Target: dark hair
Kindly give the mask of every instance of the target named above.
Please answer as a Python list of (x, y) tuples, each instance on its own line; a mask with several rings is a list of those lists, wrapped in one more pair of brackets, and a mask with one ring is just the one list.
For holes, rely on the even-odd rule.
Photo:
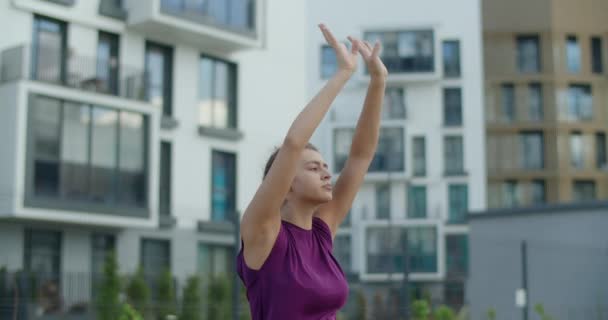
[[(264, 170), (263, 178), (265, 178), (269, 171), (280, 149), (280, 147), (276, 147), (272, 154), (270, 156), (266, 163)], [(313, 144), (309, 143), (305, 146), (305, 149), (311, 150), (319, 152), (319, 151)]]

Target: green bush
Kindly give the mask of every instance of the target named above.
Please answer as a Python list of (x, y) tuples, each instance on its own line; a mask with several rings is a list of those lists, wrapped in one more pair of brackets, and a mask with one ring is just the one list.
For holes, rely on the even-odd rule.
[(226, 275), (219, 275), (214, 277), (210, 277), (209, 283), (207, 300), (208, 302), (207, 315), (207, 319), (231, 319), (232, 314), (231, 305), (231, 292), (230, 281)]
[(434, 311), (434, 320), (455, 320), (455, 315), (452, 309), (444, 305), (442, 305)]
[(417, 300), (413, 302), (412, 307), (412, 312), (413, 320), (427, 320), (427, 319), (430, 314), (430, 310), (428, 304), (426, 300)]
[(249, 303), (246, 294), (246, 289), (242, 282), (238, 282), (240, 283), (240, 302), (239, 306), (240, 308), (240, 312), (239, 319), (242, 320), (247, 320), (251, 319), (251, 316)]
[(175, 290), (173, 278), (171, 272), (168, 270), (163, 271), (158, 278), (158, 289), (157, 296), (158, 298), (155, 304), (158, 306), (156, 314), (158, 320), (166, 320), (168, 315), (176, 315), (177, 313)]
[(490, 320), (495, 320), (496, 318), (496, 312), (494, 308), (491, 308), (487, 311), (486, 316), (487, 314), (487, 319)]
[(114, 319), (123, 320), (143, 320), (143, 317), (135, 310), (128, 304), (124, 303), (121, 308), (118, 317)]
[(140, 267), (135, 275), (131, 279), (129, 284), (127, 288), (127, 297), (130, 304), (133, 308), (141, 314), (145, 315), (148, 307), (149, 299), (150, 295), (148, 286), (145, 280), (142, 267)]
[(551, 320), (553, 319), (551, 316), (547, 315), (542, 304), (539, 303), (534, 306), (534, 309), (539, 316), (540, 316), (541, 320)]
[(187, 279), (187, 284), (183, 291), (182, 308), (179, 320), (202, 320), (202, 310), (200, 290), (200, 279), (196, 276), (192, 276)]
[(104, 264), (104, 270), (100, 282), (95, 284), (97, 294), (96, 299), (97, 319), (102, 320), (114, 320), (118, 318), (117, 314), (121, 311), (120, 294), (121, 289), (120, 282), (120, 278), (118, 274), (118, 266), (115, 252), (111, 251), (106, 257)]

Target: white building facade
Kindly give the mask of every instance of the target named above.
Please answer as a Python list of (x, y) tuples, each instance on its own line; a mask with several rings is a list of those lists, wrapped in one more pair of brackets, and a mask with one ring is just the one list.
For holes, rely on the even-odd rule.
[[(5, 31), (0, 39), (0, 146), (0, 264), (10, 271), (23, 270), (44, 274), (63, 288), (65, 307), (88, 297), (92, 277), (101, 271), (105, 255), (113, 249), (117, 252), (121, 273), (131, 273), (141, 266), (146, 273), (155, 274), (168, 268), (180, 281), (193, 274), (205, 275), (231, 271), (234, 264), (234, 212), (242, 212), (261, 181), (264, 164), (274, 147), (280, 143), (290, 124), (307, 101), (306, 61), (306, 3), (274, 0), (149, 0), (94, 0), (9, 0), (0, 2), (0, 23)], [(83, 288), (75, 298), (66, 292), (76, 283)]]
[[(407, 246), (410, 293), (419, 297), (430, 293), (433, 300), (457, 306), (464, 304), (464, 282), (467, 272), (467, 228), (465, 219), (467, 211), (485, 207), (485, 185), (484, 128), (482, 100), (482, 50), (479, 0), (469, 0), (456, 3), (441, 1), (339, 1), (311, 1), (309, 5), (308, 88), (310, 93), (316, 92), (336, 68), (335, 56), (315, 27), (324, 21), (340, 40), (350, 35), (373, 42), (378, 39), (383, 43), (382, 58), (389, 71), (379, 145), (363, 185), (352, 207), (350, 217), (341, 228), (335, 242), (334, 253), (351, 276), (367, 288), (372, 288), (369, 293), (380, 292), (386, 297), (388, 287), (400, 289), (405, 268), (405, 242)], [(337, 99), (313, 141), (322, 151), (336, 179), (347, 157), (353, 133), (365, 96), (369, 79), (361, 60), (358, 70)]]

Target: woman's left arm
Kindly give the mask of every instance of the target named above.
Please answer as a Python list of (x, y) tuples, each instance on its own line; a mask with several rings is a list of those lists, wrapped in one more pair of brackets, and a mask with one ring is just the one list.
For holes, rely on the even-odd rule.
[(316, 215), (327, 223), (331, 230), (333, 240), (339, 226), (345, 218), (368, 170), (370, 164), (373, 159), (378, 142), (380, 127), (381, 111), (386, 85), (387, 70), (379, 57), (380, 43), (376, 43), (373, 48), (368, 43), (355, 39), (349, 39), (353, 41), (360, 41), (359, 50), (367, 66), (370, 76), (370, 80), (363, 108), (358, 120), (347, 161), (339, 176), (333, 189), (333, 199), (319, 208)]

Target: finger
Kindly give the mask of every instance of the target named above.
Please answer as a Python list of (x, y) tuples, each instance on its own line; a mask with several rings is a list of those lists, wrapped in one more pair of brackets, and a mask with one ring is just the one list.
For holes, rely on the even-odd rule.
[(358, 51), (359, 45), (359, 41), (351, 36), (347, 36), (348, 40), (350, 41), (352, 45), (351, 46), (351, 54), (356, 54)]
[(372, 51), (373, 53), (373, 49), (372, 46), (368, 43), (370, 42), (364, 41), (365, 45), (369, 51), (371, 55)]
[(361, 43), (359, 47), (359, 51), (364, 59), (368, 60), (371, 56), (371, 52), (367, 47), (365, 44), (365, 42), (361, 41)]
[(374, 57), (378, 57), (380, 52), (381, 46), (379, 41), (376, 41), (373, 48), (372, 52), (372, 56)]
[(337, 41), (336, 39), (329, 29), (323, 24), (319, 24), (319, 26), (328, 44), (335, 48), (337, 43)]

